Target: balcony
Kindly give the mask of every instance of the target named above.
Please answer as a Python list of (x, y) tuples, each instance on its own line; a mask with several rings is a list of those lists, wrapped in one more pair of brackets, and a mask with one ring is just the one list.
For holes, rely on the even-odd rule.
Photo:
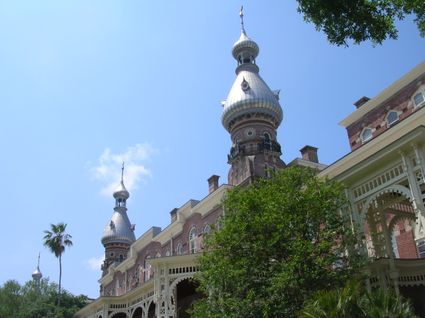
[(279, 143), (275, 141), (267, 141), (263, 140), (263, 141), (257, 143), (253, 143), (239, 144), (235, 146), (230, 148), (230, 154), (228, 154), (228, 161), (231, 162), (240, 155), (254, 155), (260, 153), (264, 153), (271, 152), (281, 154), (281, 147)]

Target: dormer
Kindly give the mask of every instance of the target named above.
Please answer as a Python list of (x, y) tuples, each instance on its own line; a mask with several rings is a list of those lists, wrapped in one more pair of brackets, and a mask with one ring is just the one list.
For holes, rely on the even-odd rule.
[(354, 103), (357, 109), (340, 123), (340, 124), (346, 128), (352, 152), (367, 142), (379, 136), (389, 129), (393, 129), (396, 124), (413, 114), (425, 105), (425, 62), (423, 62), (390, 86), (373, 98), (362, 97)]
[(413, 106), (414, 108), (418, 108), (424, 106), (425, 104), (425, 85), (423, 85), (419, 87), (419, 88), (412, 96), (412, 100)]

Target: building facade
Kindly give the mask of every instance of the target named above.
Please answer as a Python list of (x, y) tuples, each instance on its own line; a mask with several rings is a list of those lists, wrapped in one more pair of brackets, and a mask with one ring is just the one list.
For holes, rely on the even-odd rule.
[(196, 259), (203, 247), (203, 239), (213, 228), (218, 229), (223, 212), (221, 204), (224, 195), (230, 188), (251, 183), (257, 178), (268, 177), (270, 171), (294, 165), (316, 168), (320, 176), (337, 179), (345, 184), (350, 204), (344, 211), (358, 233), (359, 245), (373, 261), (368, 268), (370, 287), (379, 286), (391, 288), (412, 298), (419, 311), (425, 298), (425, 239), (425, 106), (425, 62), (418, 66), (373, 99), (364, 97), (355, 103), (357, 109), (340, 123), (347, 129), (351, 152), (330, 166), (319, 164), (316, 147), (306, 146), (301, 149), (301, 156), (286, 165), (281, 159), (281, 150), (276, 131), (283, 118), (278, 91), (272, 91), (260, 76), (256, 60), (260, 47), (246, 34), (241, 13), (242, 27), (240, 38), (233, 44), (232, 54), (236, 61), (236, 78), (223, 105), (222, 124), (230, 135), (232, 145), (228, 155), (229, 171), (227, 184), (219, 185), (219, 177), (214, 175), (208, 179), (209, 194), (201, 200), (190, 200), (181, 207), (170, 212), (170, 224), (164, 229), (153, 227), (136, 239), (127, 213), (126, 202), (130, 195), (125, 187), (123, 177), (118, 189), (114, 193), (115, 205), (112, 217), (105, 227), (101, 241), (105, 248), (105, 257), (100, 282), (100, 297), (77, 312), (75, 318), (177, 318), (189, 317), (186, 311), (199, 296), (193, 278), (198, 270)]
[(366, 254), (371, 258), (371, 264), (367, 270), (369, 277), (369, 287), (380, 286), (386, 288), (392, 288), (397, 292), (411, 299), (417, 311), (421, 316), (425, 316), (425, 180), (425, 62), (423, 62), (372, 99), (363, 97), (354, 104), (358, 108), (340, 123), (347, 131), (351, 152), (322, 171), (319, 175), (341, 181), (346, 187), (346, 193), (351, 205), (344, 211), (358, 231), (358, 238)]
[[(232, 54), (236, 62), (236, 77), (226, 100), (222, 102), (223, 109), (222, 124), (229, 133), (232, 145), (228, 155), (229, 171), (227, 184), (219, 185), (219, 176), (213, 175), (208, 180), (209, 195), (201, 200), (190, 200), (181, 207), (170, 212), (171, 223), (164, 229), (153, 227), (136, 240), (133, 227), (127, 214), (126, 202), (130, 195), (125, 187), (123, 174), (119, 187), (113, 194), (115, 205), (112, 217), (105, 227), (101, 241), (105, 248), (105, 256), (100, 283), (100, 297), (76, 313), (76, 317), (95, 318), (154, 317), (163, 318), (188, 317), (186, 311), (199, 296), (196, 292), (196, 283), (191, 279), (198, 270), (196, 258), (203, 248), (203, 238), (213, 229), (218, 229), (223, 212), (221, 204), (224, 195), (231, 187), (251, 184), (256, 178), (267, 177), (273, 170), (285, 168), (285, 164), (281, 159), (281, 147), (277, 140), (277, 130), (283, 118), (283, 113), (279, 101), (279, 92), (271, 90), (259, 74), (259, 68), (255, 61), (260, 51), (258, 45), (246, 33), (243, 22), (243, 12), (241, 12), (242, 27), (240, 37), (233, 45)], [(319, 165), (316, 160), (312, 165)]]

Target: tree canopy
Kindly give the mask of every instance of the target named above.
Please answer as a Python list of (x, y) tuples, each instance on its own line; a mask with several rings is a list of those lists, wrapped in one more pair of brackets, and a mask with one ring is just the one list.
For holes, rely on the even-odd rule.
[(17, 281), (11, 280), (5, 282), (3, 286), (0, 286), (0, 318), (8, 318), (12, 317), (21, 318), (71, 318), (81, 308), (89, 302), (87, 296), (75, 296), (64, 290), (62, 293), (62, 301), (61, 306), (56, 305), (57, 289), (57, 284), (48, 282), (48, 279), (42, 279), (39, 286), (35, 285), (33, 281), (29, 281), (21, 286)]
[(249, 187), (231, 189), (223, 203), (224, 215), (222, 227), (207, 239), (205, 251), (200, 258), (201, 272), (198, 277), (201, 291), (207, 296), (195, 305), (193, 312), (194, 317), (210, 318), (215, 317), (294, 317), (301, 308), (305, 300), (316, 291), (344, 285), (345, 281), (355, 273), (361, 263), (355, 253), (346, 253), (352, 242), (351, 228), (347, 227), (339, 212), (346, 202), (341, 185), (333, 181), (317, 179), (313, 170), (297, 168), (288, 168), (277, 172), (271, 179), (262, 179)]
[(328, 39), (332, 44), (341, 45), (347, 45), (351, 40), (356, 44), (368, 40), (375, 44), (380, 44), (385, 40), (389, 38), (396, 39), (398, 34), (396, 23), (398, 20), (402, 20), (409, 15), (413, 16), (422, 37), (425, 37), (425, 1), (421, 0), (312, 0), (298, 0), (298, 11), (304, 15), (304, 19), (308, 22), (312, 22), (318, 30), (322, 30), (327, 35)]

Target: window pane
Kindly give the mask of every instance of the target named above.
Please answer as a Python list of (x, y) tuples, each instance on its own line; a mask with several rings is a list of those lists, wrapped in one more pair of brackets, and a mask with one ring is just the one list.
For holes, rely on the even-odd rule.
[(362, 137), (362, 141), (366, 141), (372, 138), (372, 130), (368, 128), (369, 129), (365, 129), (362, 134), (361, 139)]
[(399, 119), (398, 116), (397, 112), (393, 111), (392, 111), (388, 114), (387, 119), (387, 123), (390, 124), (394, 123), (395, 122)]
[(414, 98), (415, 106), (418, 106), (424, 102), (424, 97), (422, 93), (419, 93), (415, 95)]

